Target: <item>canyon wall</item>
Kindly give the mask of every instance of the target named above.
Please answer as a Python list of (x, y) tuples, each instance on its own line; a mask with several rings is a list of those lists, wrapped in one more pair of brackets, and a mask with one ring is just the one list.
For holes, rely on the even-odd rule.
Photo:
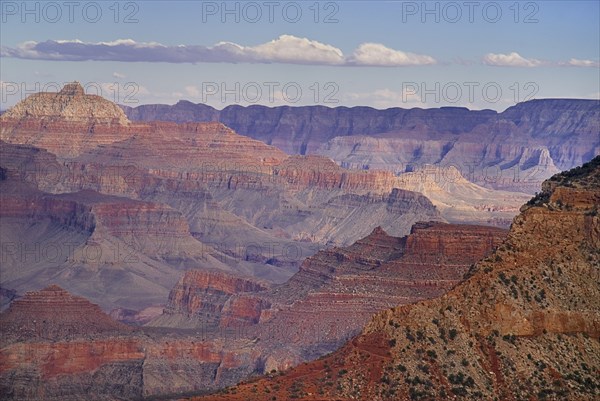
[(122, 107), (131, 120), (204, 121), (220, 121), (238, 132), (277, 147), (290, 154), (319, 154), (328, 156), (344, 167), (356, 169), (387, 169), (394, 172), (404, 172), (425, 164), (435, 164), (446, 167), (452, 165), (459, 168), (464, 176), (473, 182), (487, 187), (532, 193), (536, 191), (543, 180), (561, 170), (568, 169), (587, 161), (600, 153), (599, 105), (597, 100), (560, 99), (541, 99), (520, 103), (500, 113), (491, 110), (473, 111), (464, 108), (444, 107), (437, 109), (410, 109), (394, 108), (378, 110), (367, 107), (339, 107), (307, 106), (299, 107), (229, 106), (220, 111), (206, 105), (182, 101), (173, 106), (161, 105), (145, 105), (134, 108)]
[(322, 359), (290, 370), (280, 377), (272, 376), (228, 389), (223, 393), (196, 399), (200, 400), (262, 400), (265, 393), (280, 399), (328, 400), (333, 399), (386, 400), (445, 399), (449, 398), (518, 400), (571, 399), (592, 401), (598, 399), (600, 356), (600, 221), (598, 214), (600, 195), (600, 156), (582, 166), (554, 176), (544, 184), (542, 192), (527, 203), (513, 223), (507, 239), (488, 256), (470, 268), (465, 281), (438, 298), (392, 308), (377, 314), (366, 326), (360, 335), (347, 342), (341, 349)]

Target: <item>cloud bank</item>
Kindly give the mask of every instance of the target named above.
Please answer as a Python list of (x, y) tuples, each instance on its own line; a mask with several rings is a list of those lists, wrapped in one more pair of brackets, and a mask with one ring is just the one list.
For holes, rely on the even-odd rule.
[(156, 62), (179, 63), (274, 63), (317, 65), (364, 66), (398, 67), (435, 64), (436, 60), (432, 56), (414, 54), (388, 48), (381, 44), (371, 43), (362, 44), (349, 56), (345, 56), (339, 48), (316, 41), (282, 34), (279, 38), (256, 46), (244, 46), (230, 42), (220, 42), (212, 46), (192, 45), (169, 46), (154, 42), (137, 42), (131, 39), (121, 39), (110, 42), (85, 42), (78, 40), (50, 40), (42, 42), (29, 41), (22, 43), (15, 47), (2, 47), (0, 52), (3, 57), (58, 61), (89, 61)]

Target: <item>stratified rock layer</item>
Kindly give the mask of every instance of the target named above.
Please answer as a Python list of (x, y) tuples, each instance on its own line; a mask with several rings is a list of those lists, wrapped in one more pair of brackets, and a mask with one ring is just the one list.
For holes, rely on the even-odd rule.
[(72, 295), (56, 285), (51, 285), (39, 291), (28, 292), (22, 297), (12, 302), (8, 310), (0, 315), (0, 326), (2, 326), (3, 340), (9, 339), (21, 341), (32, 340), (38, 341), (64, 339), (65, 338), (121, 332), (125, 333), (131, 331), (129, 327), (114, 321), (97, 306), (84, 298)]
[[(433, 222), (416, 224), (411, 235), (404, 238), (391, 237), (378, 227), (366, 238), (347, 248), (335, 248), (321, 252), (306, 261), (301, 270), (289, 283), (269, 288), (265, 283), (216, 271), (189, 271), (174, 288), (164, 314), (152, 323), (177, 323), (177, 328), (139, 328), (130, 334), (106, 315), (98, 316), (99, 308), (56, 287), (29, 294), (0, 316), (2, 340), (0, 352), (0, 387), (6, 399), (31, 400), (76, 400), (83, 396), (91, 400), (112, 398), (131, 399), (177, 393), (213, 390), (234, 384), (252, 375), (291, 366), (326, 353), (357, 330), (375, 312), (395, 304), (428, 298), (444, 291), (459, 282), (469, 263), (490, 251), (505, 235), (504, 230), (488, 227), (453, 226)], [(115, 326), (118, 332), (108, 331)], [(186, 326), (184, 320), (193, 323)]]
[(165, 314), (148, 324), (154, 326), (211, 328), (215, 326), (232, 329), (244, 327), (247, 332), (260, 339), (270, 369), (282, 369), (332, 350), (357, 333), (373, 314), (399, 304), (404, 304), (439, 296), (460, 282), (470, 265), (486, 255), (504, 239), (507, 231), (491, 227), (452, 225), (430, 222), (415, 224), (409, 236), (401, 238), (389, 236), (382, 228), (377, 228), (367, 237), (346, 248), (332, 248), (318, 253), (303, 262), (298, 273), (285, 283), (268, 289), (248, 280), (232, 277), (222, 273), (188, 272), (171, 292)]
[(411, 109), (393, 108), (378, 110), (367, 107), (341, 107), (331, 108), (320, 106), (291, 107), (285, 106), (272, 108), (254, 105), (250, 107), (229, 106), (220, 111), (206, 105), (182, 101), (174, 105), (145, 105), (134, 108), (123, 107), (131, 120), (205, 121), (220, 121), (238, 132), (275, 146), (290, 154), (323, 154), (348, 168), (388, 169), (402, 173), (414, 165), (435, 164), (442, 166), (457, 166), (468, 179), (484, 186), (532, 193), (538, 189), (541, 181), (560, 170), (568, 169), (587, 161), (600, 153), (600, 141), (598, 124), (600, 109), (598, 100), (558, 99), (540, 99), (520, 103), (500, 113), (491, 110), (471, 111), (465, 108), (445, 107), (434, 109)]
[(326, 358), (291, 370), (282, 376), (267, 378), (226, 391), (227, 395), (208, 396), (203, 400), (262, 400), (264, 393), (283, 399), (328, 400), (395, 400), (434, 399), (569, 400), (597, 400), (600, 392), (600, 224), (598, 209), (600, 202), (600, 156), (581, 167), (555, 176), (544, 184), (542, 193), (530, 201), (514, 221), (507, 240), (493, 253), (470, 269), (467, 280), (439, 298), (393, 308), (375, 316), (360, 335)]
[(76, 81), (65, 85), (59, 92), (40, 92), (29, 96), (2, 115), (3, 124), (11, 120), (32, 121), (39, 121), (46, 123), (53, 121), (69, 121), (96, 124), (128, 125), (129, 121), (124, 112), (115, 104), (99, 96), (85, 94), (83, 87)]

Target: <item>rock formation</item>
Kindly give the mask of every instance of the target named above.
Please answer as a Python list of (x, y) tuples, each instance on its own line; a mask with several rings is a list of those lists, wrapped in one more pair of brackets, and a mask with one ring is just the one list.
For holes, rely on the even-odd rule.
[(0, 116), (0, 139), (9, 143), (28, 144), (49, 150), (61, 156), (74, 156), (89, 148), (123, 139), (131, 135), (129, 128), (129, 121), (121, 109), (113, 103), (97, 95), (87, 95), (79, 83), (75, 82), (65, 85), (59, 93), (45, 92), (32, 94)]
[(397, 185), (404, 189), (421, 193), (430, 199), (440, 212), (443, 217), (449, 221), (465, 223), (474, 223), (483, 222), (487, 224), (508, 227), (522, 204), (531, 197), (524, 193), (494, 190), (479, 186), (465, 179), (459, 170), (453, 166), (444, 168), (431, 165), (426, 165), (411, 172), (401, 174), (397, 179), (401, 182)]
[(220, 111), (206, 105), (181, 101), (175, 105), (145, 105), (134, 108), (122, 107), (132, 120), (199, 121), (220, 121), (238, 132), (275, 146), (290, 154), (322, 154), (349, 168), (387, 169), (397, 172), (404, 172), (416, 165), (435, 164), (445, 167), (454, 165), (471, 181), (487, 187), (533, 193), (544, 179), (561, 170), (568, 169), (587, 161), (600, 153), (600, 141), (597, 122), (600, 117), (598, 100), (556, 99), (541, 99), (520, 103), (499, 114), (491, 110), (473, 111), (464, 108), (444, 107), (437, 109), (410, 109), (394, 108), (378, 110), (367, 107), (341, 107), (331, 108), (320, 106), (290, 107), (285, 106), (272, 108), (255, 105), (251, 107), (229, 106)]
[[(212, 328), (228, 325), (232, 319), (239, 318), (239, 322), (258, 323), (261, 310), (262, 303), (254, 304), (247, 299), (243, 302), (238, 302), (232, 305), (230, 301), (233, 295), (247, 293), (252, 294), (266, 289), (267, 285), (251, 279), (232, 276), (218, 271), (196, 271), (187, 272), (172, 290), (169, 295), (168, 302), (163, 314), (149, 323), (150, 326), (189, 327), (195, 327), (199, 325), (204, 328)], [(178, 318), (172, 317), (178, 314)]]
[(114, 321), (96, 305), (81, 297), (74, 296), (56, 285), (51, 285), (39, 291), (28, 292), (22, 297), (12, 302), (8, 310), (0, 315), (0, 322), (5, 340), (9, 338), (14, 341), (25, 341), (29, 340), (44, 341), (77, 337), (87, 335), (112, 334), (120, 332), (125, 333), (131, 331), (130, 327)]
[(129, 121), (124, 112), (113, 103), (99, 96), (85, 94), (83, 87), (76, 81), (65, 85), (58, 93), (48, 92), (42, 92), (30, 95), (24, 100), (1, 115), (3, 123), (16, 120), (24, 121), (32, 121), (45, 123), (53, 121), (67, 121), (98, 124), (105, 124), (128, 125)]
[(506, 230), (490, 227), (458, 225), (431, 222), (415, 224), (410, 235), (402, 238), (389, 236), (384, 230), (378, 227), (367, 237), (346, 248), (332, 248), (318, 253), (303, 262), (298, 273), (285, 283), (269, 288), (246, 279), (231, 277), (224, 273), (188, 272), (173, 289), (163, 315), (150, 322), (150, 326), (241, 329), (260, 339), (268, 365), (266, 371), (285, 368), (335, 349), (345, 340), (356, 334), (374, 313), (398, 305), (439, 296), (460, 282), (471, 264), (485, 256), (505, 238)]
[(432, 222), (416, 224), (410, 236), (402, 238), (389, 236), (380, 228), (350, 247), (325, 250), (308, 259), (291, 281), (278, 286), (217, 271), (194, 270), (186, 273), (172, 291), (165, 312), (150, 325), (133, 330), (113, 321), (96, 306), (55, 286), (31, 293), (14, 302), (8, 311), (0, 315), (0, 388), (5, 399), (32, 400), (75, 400), (85, 395), (90, 400), (114, 398), (131, 399), (219, 389), (259, 373), (285, 368), (319, 356), (334, 349), (346, 338), (357, 332), (372, 314), (395, 304), (430, 298), (445, 291), (459, 282), (471, 263), (488, 252), (502, 240), (506, 231), (490, 227), (460, 226)]
[(514, 220), (507, 240), (490, 255), (472, 267), (465, 282), (438, 298), (390, 309), (376, 315), (359, 335), (338, 351), (318, 361), (295, 368), (279, 377), (270, 377), (229, 389), (223, 394), (201, 398), (205, 400), (262, 400), (273, 396), (277, 399), (338, 400), (415, 400), (457, 398), (467, 399), (540, 400), (597, 400), (600, 387), (598, 372), (600, 368), (600, 221), (598, 215), (600, 196), (600, 156), (583, 166), (557, 175), (545, 182), (542, 192), (522, 207), (522, 213)]
[(102, 312), (99, 307), (80, 297), (72, 295), (56, 286), (50, 286), (40, 291), (30, 292), (12, 304), (8, 310), (0, 315), (0, 390), (4, 400), (78, 400), (139, 399), (143, 397), (214, 389), (236, 382), (255, 371), (259, 363), (258, 352), (248, 347), (249, 340), (231, 340), (226, 347), (223, 339), (204, 340), (197, 336), (181, 336), (176, 333), (166, 336), (151, 332), (143, 334), (113, 320)]

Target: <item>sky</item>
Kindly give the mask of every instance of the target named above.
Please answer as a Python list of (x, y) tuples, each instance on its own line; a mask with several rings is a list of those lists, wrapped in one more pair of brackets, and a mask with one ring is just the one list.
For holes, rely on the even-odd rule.
[(79, 81), (88, 93), (99, 94), (115, 102), (131, 106), (156, 103), (174, 104), (182, 100), (208, 104), (219, 109), (232, 104), (278, 106), (316, 105), (421, 108), (449, 106), (501, 110), (523, 101), (539, 98), (600, 98), (600, 1), (592, 1), (230, 1), (67, 1), (29, 2), (0, 1), (0, 109), (6, 109), (36, 91), (57, 91), (65, 82)]

